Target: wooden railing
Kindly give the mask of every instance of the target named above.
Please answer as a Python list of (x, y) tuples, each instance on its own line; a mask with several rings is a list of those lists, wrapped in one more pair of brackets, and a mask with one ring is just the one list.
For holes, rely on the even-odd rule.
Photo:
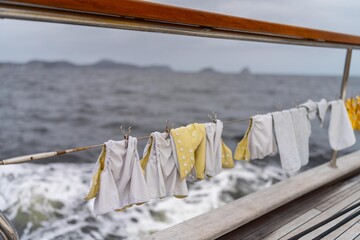
[[(224, 34), (237, 34), (241, 33), (250, 38), (251, 36), (256, 38), (252, 40), (262, 41), (256, 37), (267, 37), (281, 40), (281, 43), (286, 43), (286, 40), (302, 45), (301, 42), (305, 42), (309, 45), (316, 43), (316, 46), (340, 47), (349, 48), (349, 47), (356, 48), (360, 47), (360, 37), (357, 36), (294, 26), (255, 20), (233, 16), (178, 7), (144, 1), (126, 0), (115, 1), (111, 0), (58, 0), (54, 1), (44, 0), (0, 0), (0, 17), (27, 19), (19, 12), (15, 12), (14, 9), (25, 12), (36, 11), (45, 15), (48, 13), (57, 13), (65, 17), (69, 15), (79, 14), (78, 16), (95, 18), (100, 25), (101, 19), (105, 20), (107, 19), (110, 25), (120, 19), (133, 20), (135, 24), (144, 23), (161, 24), (156, 26), (163, 26), (158, 31), (166, 32), (170, 28), (205, 32), (218, 31)], [(31, 20), (54, 21), (50, 16), (41, 16), (34, 14), (33, 17), (27, 16)], [(82, 21), (78, 17), (79, 22), (73, 24), (86, 25), (90, 24)], [(12, 14), (5, 10), (13, 9)], [(135, 30), (145, 30), (139, 27)], [(206, 34), (206, 37), (211, 37), (211, 34)], [(104, 23), (101, 27), (107, 27)], [(215, 33), (212, 37), (216, 37)]]
[[(261, 21), (185, 8), (171, 6), (144, 1), (124, 0), (0, 0), (0, 18), (4, 18), (51, 22), (142, 31), (147, 31), (204, 37), (286, 44), (302, 45), (319, 47), (340, 48), (346, 49), (346, 58), (340, 94), (341, 99), (345, 99), (350, 66), (352, 49), (360, 49), (360, 36), (346, 34)], [(166, 239), (173, 234), (184, 233), (190, 240), (194, 237), (193, 233), (188, 231), (188, 226), (194, 226), (198, 227), (194, 233), (204, 234), (203, 239), (219, 236), (253, 219), (258, 216), (286, 203), (297, 197), (348, 174), (360, 168), (358, 160), (359, 152), (342, 158), (337, 170), (327, 168), (325, 165), (299, 175), (285, 183), (279, 184), (273, 188), (236, 201), (208, 215), (201, 216), (165, 231), (154, 235), (154, 239)], [(272, 202), (262, 196), (277, 196), (281, 190), (285, 194), (274, 198), (277, 202)], [(331, 167), (336, 167), (336, 152), (334, 152), (331, 163)], [(241, 217), (236, 211), (240, 209), (244, 210)], [(304, 179), (311, 184), (304, 185)], [(199, 222), (203, 226), (196, 226)], [(219, 219), (224, 222), (219, 224)]]

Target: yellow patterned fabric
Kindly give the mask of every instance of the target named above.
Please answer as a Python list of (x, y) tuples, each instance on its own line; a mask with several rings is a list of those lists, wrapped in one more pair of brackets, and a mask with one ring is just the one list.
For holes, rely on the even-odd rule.
[(178, 161), (178, 165), (180, 174), (180, 178), (183, 179), (189, 174), (193, 167), (195, 167), (197, 179), (205, 179), (205, 166), (206, 158), (205, 160), (206, 152), (206, 135), (205, 124), (201, 124), (193, 123), (195, 124), (190, 124), (185, 127), (181, 127), (176, 129), (171, 129), (171, 135), (173, 139), (175, 144)]
[(355, 100), (356, 104), (356, 114), (357, 118), (356, 119), (355, 130), (360, 130), (360, 98), (358, 95)]
[(348, 114), (351, 124), (354, 130), (360, 130), (360, 98), (359, 96), (355, 96), (357, 97), (350, 98), (345, 101), (345, 104)]
[(225, 144), (223, 140), (222, 141), (222, 168), (233, 168), (234, 166), (233, 155), (231, 149)]
[(93, 176), (91, 183), (91, 186), (89, 192), (85, 198), (85, 200), (89, 200), (96, 197), (97, 194), (99, 190), (100, 184), (100, 180), (101, 172), (103, 171), (105, 163), (106, 150), (106, 146), (104, 145), (103, 144), (102, 150), (98, 158), (99, 167)]
[(250, 152), (248, 140), (250, 129), (251, 131), (252, 123), (252, 119), (250, 119), (249, 125), (247, 130), (243, 138), (238, 144), (235, 151), (234, 158), (236, 160), (250, 160)]

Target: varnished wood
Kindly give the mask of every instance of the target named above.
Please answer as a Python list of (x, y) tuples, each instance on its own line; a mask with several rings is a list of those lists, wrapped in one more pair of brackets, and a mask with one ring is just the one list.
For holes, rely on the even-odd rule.
[(262, 21), (248, 19), (239, 17), (184, 8), (165, 5), (146, 1), (126, 0), (117, 1), (107, 0), (89, 0), (85, 1), (79, 0), (59, 0), (55, 1), (39, 0), (0, 0), (1, 3), (20, 5), (21, 4), (44, 8), (52, 8), (70, 11), (90, 13), (96, 15), (108, 15), (118, 17), (122, 17), (140, 19), (145, 19), (150, 21), (171, 23), (175, 25), (187, 25), (211, 29), (217, 29), (229, 31), (271, 35), (296, 39), (310, 39), (314, 41), (360, 45), (360, 37), (352, 35), (312, 29)]
[[(305, 222), (299, 227), (292, 231), (288, 234), (284, 234), (282, 238), (279, 239), (285, 240), (298, 234), (303, 231), (324, 220), (344, 209), (358, 201), (360, 198), (360, 191), (359, 191), (352, 195), (351, 195), (342, 201), (336, 204), (327, 210), (323, 212), (314, 218), (306, 222)], [(312, 239), (323, 232), (331, 226), (335, 225), (336, 221), (332, 221), (324, 226), (310, 233), (306, 237), (310, 236), (310, 239)], [(350, 213), (347, 214), (338, 218), (337, 221), (343, 218)]]
[(353, 225), (345, 232), (338, 237), (337, 240), (350, 240), (348, 239), (360, 240), (360, 222), (358, 222)]
[[(343, 220), (353, 214), (358, 210), (356, 209), (353, 210), (347, 213), (333, 221), (321, 227), (306, 235), (306, 238), (309, 239), (313, 239), (330, 228), (336, 225), (338, 222)], [(360, 216), (358, 216), (353, 219), (340, 227), (327, 236), (328, 239), (335, 239), (355, 223), (360, 219)]]
[[(289, 203), (269, 213), (264, 216), (253, 221), (221, 238), (219, 239), (240, 239), (244, 240), (261, 239), (266, 238), (271, 233), (277, 235), (280, 228), (304, 214), (310, 209), (315, 208), (318, 210), (318, 206), (322, 206), (329, 201), (332, 205), (328, 204), (328, 208), (339, 202), (343, 199), (351, 195), (356, 191), (360, 191), (359, 181), (360, 183), (360, 177), (356, 177), (355, 181), (352, 179), (337, 184), (327, 185)], [(335, 202), (331, 200), (336, 199)]]
[[(341, 228), (337, 229), (326, 237), (329, 239), (335, 239), (339, 240), (344, 239), (348, 240), (349, 239), (354, 239), (356, 236), (360, 235), (360, 228), (357, 228), (357, 233), (353, 233), (352, 230), (355, 230), (354, 225), (358, 224), (358, 226), (356, 227), (360, 227), (360, 223), (359, 225), (358, 222), (360, 219), (360, 217), (358, 216), (342, 226)], [(352, 235), (354, 237), (349, 237)], [(351, 230), (349, 229), (354, 228)]]
[[(330, 215), (337, 210), (347, 205), (359, 195), (360, 189), (360, 175), (355, 176), (345, 181), (343, 180), (335, 185), (328, 185), (318, 189), (281, 207), (239, 228), (234, 231), (219, 238), (223, 240), (243, 240), (262, 239), (266, 240), (279, 239), (288, 239), (291, 232), (300, 232), (295, 229), (303, 229), (320, 221), (325, 217)], [(343, 216), (311, 234), (306, 235), (303, 239), (311, 239), (318, 234), (336, 223), (346, 216)], [(332, 239), (342, 234), (357, 220), (353, 220), (329, 235)]]
[(303, 214), (291, 221), (281, 227), (274, 232), (270, 234), (265, 237), (261, 237), (261, 239), (266, 240), (280, 239), (283, 235), (284, 237), (284, 233), (289, 233), (289, 232), (294, 230), (304, 223), (305, 222), (309, 221), (314, 218), (322, 212), (316, 209), (311, 209), (309, 210)]
[(283, 182), (278, 183), (270, 187), (254, 193), (229, 203), (226, 205), (210, 212), (196, 217), (157, 233), (151, 236), (150, 239), (168, 239), (176, 235), (181, 231), (183, 238), (190, 239), (210, 239), (217, 238), (269, 213), (274, 210), (303, 196), (326, 185), (339, 181), (344, 177), (349, 177), (349, 175), (358, 174), (360, 169), (360, 152), (356, 152), (339, 158), (338, 169), (331, 168), (328, 163), (311, 169), (295, 176)]

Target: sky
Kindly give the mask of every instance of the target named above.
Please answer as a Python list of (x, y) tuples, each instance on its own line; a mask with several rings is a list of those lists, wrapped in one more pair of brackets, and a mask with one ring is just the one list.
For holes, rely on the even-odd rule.
[[(50, 61), (65, 60), (80, 64), (92, 63), (104, 59), (109, 59), (119, 62), (141, 65), (167, 65), (176, 70), (189, 71), (197, 71), (203, 68), (210, 67), (223, 72), (238, 72), (245, 67), (249, 67), (252, 72), (263, 73), (338, 75), (342, 74), (346, 50), (284, 45), (215, 39), (142, 32), (48, 23), (2, 19), (0, 23), (0, 62), (26, 62), (32, 60), (46, 60)], [(156, 2), (227, 14), (254, 19), (327, 30), (351, 34), (360, 35), (360, 0), (302, 0), (228, 0), (224, 1), (212, 0), (181, 1), (177, 0), (157, 0)], [(354, 51), (350, 73), (352, 75), (360, 75), (360, 51)]]

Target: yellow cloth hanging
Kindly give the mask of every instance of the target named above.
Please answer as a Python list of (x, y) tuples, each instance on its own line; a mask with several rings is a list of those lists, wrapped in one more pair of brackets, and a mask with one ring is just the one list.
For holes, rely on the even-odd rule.
[(350, 98), (345, 101), (345, 105), (347, 110), (350, 121), (353, 128), (354, 129), (355, 129), (356, 123), (356, 116), (355, 112), (354, 99), (352, 98)]
[(252, 119), (250, 119), (248, 128), (243, 138), (238, 144), (235, 151), (234, 158), (236, 160), (250, 160), (250, 152), (248, 139), (250, 130), (251, 130), (252, 124)]
[(85, 200), (89, 200), (96, 197), (100, 187), (100, 177), (105, 165), (106, 147), (107, 146), (103, 145), (102, 150), (98, 158), (99, 166), (95, 174), (94, 174), (91, 182), (91, 186), (89, 192), (85, 198)]
[(350, 98), (345, 101), (345, 104), (348, 114), (351, 124), (354, 130), (360, 130), (360, 98), (359, 96), (355, 96), (357, 97)]
[(144, 174), (145, 176), (145, 172), (144, 172), (149, 159), (150, 154), (152, 147), (153, 143), (153, 139), (151, 136), (150, 139), (151, 137), (150, 141), (150, 145), (146, 153), (140, 161), (141, 166)]
[(233, 168), (234, 166), (233, 155), (231, 149), (225, 144), (223, 140), (222, 141), (222, 168)]
[(176, 129), (172, 129), (170, 133), (174, 141), (175, 146), (177, 154), (179, 170), (180, 174), (180, 178), (183, 179), (189, 174), (193, 167), (195, 167), (197, 179), (205, 179), (205, 166), (206, 158), (205, 160), (206, 152), (206, 135), (205, 124), (201, 124), (193, 123), (195, 124), (190, 124), (185, 127), (181, 127)]
[(356, 108), (355, 106), (355, 115), (357, 116), (356, 120), (355, 127), (354, 129), (356, 130), (360, 130), (360, 97), (358, 96), (357, 95), (355, 100), (354, 100)]

